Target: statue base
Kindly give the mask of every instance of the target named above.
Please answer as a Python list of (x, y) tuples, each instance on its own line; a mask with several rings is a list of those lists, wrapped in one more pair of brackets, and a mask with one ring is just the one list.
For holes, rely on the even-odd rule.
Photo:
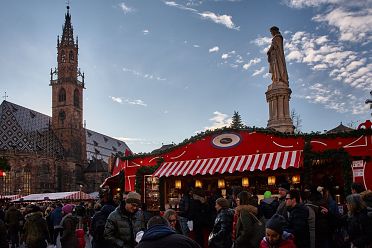
[(290, 115), (289, 104), (290, 96), (292, 92), (287, 83), (283, 82), (274, 82), (269, 85), (266, 93), (266, 99), (269, 104), (269, 118), (267, 128), (270, 128), (280, 132), (287, 133), (293, 133), (294, 131), (293, 123)]

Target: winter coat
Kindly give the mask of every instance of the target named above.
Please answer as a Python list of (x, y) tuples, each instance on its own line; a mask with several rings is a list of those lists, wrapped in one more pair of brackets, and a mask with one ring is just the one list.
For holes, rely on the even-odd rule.
[(349, 240), (354, 246), (358, 248), (363, 248), (368, 246), (366, 245), (371, 245), (372, 243), (372, 219), (368, 217), (367, 210), (368, 209), (363, 209), (363, 210), (348, 217), (347, 220), (347, 231), (349, 235)]
[(300, 203), (301, 204), (297, 204), (293, 207), (287, 209), (289, 215), (288, 216), (288, 227), (287, 231), (295, 236), (295, 243), (297, 247), (305, 248), (309, 248), (310, 246), (310, 239), (309, 226), (308, 222), (309, 212), (308, 208), (304, 205)]
[(277, 244), (273, 246), (270, 246), (270, 245), (266, 239), (266, 236), (261, 242), (259, 248), (296, 248), (296, 246), (292, 239), (281, 239), (281, 241)]
[(111, 205), (104, 205), (101, 210), (95, 213), (92, 219), (91, 230), (91, 234), (93, 238), (92, 243), (94, 244), (93, 248), (107, 248), (108, 245), (104, 237), (105, 224), (110, 213), (116, 209)]
[(269, 219), (275, 214), (279, 205), (279, 201), (271, 197), (270, 198), (266, 198), (260, 201), (260, 206), (259, 208), (261, 213), (263, 214), (264, 218), (268, 220)]
[(7, 233), (5, 224), (1, 218), (0, 220), (0, 248), (9, 248), (9, 245), (7, 239)]
[(7, 224), (9, 228), (9, 229), (18, 230), (20, 226), (20, 221), (24, 220), (23, 219), (23, 217), (21, 213), (18, 209), (15, 208), (15, 206), (11, 206), (8, 210), (5, 215), (5, 221)]
[(41, 212), (33, 212), (25, 216), (26, 221), (23, 230), (24, 232), (23, 237), (24, 235), (24, 240), (28, 248), (43, 248), (47, 247), (46, 239), (49, 243), (51, 241), (50, 240), (48, 228), (46, 220), (43, 217)]
[(60, 240), (62, 248), (77, 248), (78, 246), (78, 242), (76, 234), (76, 228), (78, 224), (78, 219), (70, 213), (69, 213), (62, 218), (61, 225), (63, 229)]
[(254, 206), (250, 205), (241, 205), (236, 208), (236, 211), (239, 215), (236, 227), (236, 237), (234, 247), (237, 248), (241, 247), (247, 248), (254, 247), (254, 248), (258, 247), (262, 239), (265, 235), (265, 222), (263, 217), (259, 218), (258, 213), (258, 208)]
[(212, 232), (211, 233), (208, 241), (209, 247), (218, 248), (231, 248), (232, 244), (232, 237), (231, 239), (232, 231), (232, 227), (233, 217), (234, 213), (232, 209), (224, 208), (219, 210), (216, 217)]
[(124, 207), (119, 206), (109, 215), (106, 223), (104, 233), (104, 237), (113, 247), (128, 248), (133, 248), (136, 244), (135, 239), (136, 233), (140, 231), (145, 229), (144, 219), (140, 211), (138, 211), (134, 214), (129, 213), (125, 211)]
[(59, 228), (60, 226), (60, 225), (62, 218), (62, 209), (61, 207), (57, 207), (52, 211), (51, 216), (51, 218), (54, 228)]
[(162, 248), (167, 247), (171, 248), (175, 247), (180, 248), (201, 248), (196, 242), (185, 236), (180, 234), (176, 234), (171, 228), (164, 225), (154, 225), (145, 232), (141, 240), (135, 248)]

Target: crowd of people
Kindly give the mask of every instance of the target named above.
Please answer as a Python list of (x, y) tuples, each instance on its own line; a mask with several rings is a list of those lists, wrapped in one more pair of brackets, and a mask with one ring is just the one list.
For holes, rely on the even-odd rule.
[(19, 247), (22, 242), (29, 248), (37, 248), (56, 247), (59, 240), (62, 248), (84, 248), (89, 241), (93, 248), (137, 248), (177, 247), (198, 248), (202, 247), (221, 248), (293, 248), (317, 248), (348, 247), (365, 248), (372, 247), (372, 192), (364, 189), (361, 185), (354, 183), (352, 187), (352, 193), (346, 197), (346, 207), (343, 213), (325, 187), (307, 189), (302, 192), (296, 189), (289, 189), (289, 185), (281, 184), (278, 188), (279, 196), (273, 196), (270, 191), (266, 191), (262, 200), (250, 192), (239, 187), (233, 189), (231, 196), (225, 197), (215, 194), (206, 196), (202, 189), (189, 189), (182, 195), (178, 210), (168, 209), (162, 213), (148, 213), (141, 200), (141, 195), (135, 192), (127, 192), (120, 201), (112, 202), (83, 203), (77, 204), (48, 203), (23, 205), (7, 204), (0, 209), (0, 248)]

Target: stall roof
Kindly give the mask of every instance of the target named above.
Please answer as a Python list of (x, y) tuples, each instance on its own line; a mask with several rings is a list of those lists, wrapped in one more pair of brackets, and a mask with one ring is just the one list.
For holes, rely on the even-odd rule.
[(241, 172), (244, 171), (252, 171), (259, 170), (264, 171), (268, 169), (275, 170), (281, 168), (281, 169), (294, 168), (299, 168), (301, 161), (301, 151), (287, 151), (283, 152), (279, 152), (256, 154), (212, 158), (191, 160), (170, 162), (165, 163), (155, 171), (154, 176), (161, 177), (175, 176), (198, 175), (196, 174), (204, 175), (208, 174), (212, 175), (217, 173), (221, 174), (226, 173), (233, 173), (237, 171)]
[(11, 200), (15, 200), (22, 197), (21, 196), (21, 195), (16, 194), (14, 195), (0, 195), (0, 199)]
[(31, 194), (12, 201), (13, 202), (38, 201), (61, 200), (65, 199), (80, 200), (88, 200), (92, 199), (89, 195), (83, 192), (79, 191), (76, 191), (72, 192), (61, 192), (51, 193)]

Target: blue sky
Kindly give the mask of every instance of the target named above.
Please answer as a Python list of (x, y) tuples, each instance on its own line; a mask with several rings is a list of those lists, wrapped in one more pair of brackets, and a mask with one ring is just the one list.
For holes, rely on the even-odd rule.
[[(202, 130), (228, 125), (234, 111), (238, 111), (247, 126), (266, 127), (268, 118), (268, 107), (265, 97), (267, 86), (271, 83), (265, 51), (271, 42), (269, 28), (274, 25), (279, 27), (285, 40), (285, 51), (292, 94), (290, 105), (302, 118), (302, 132), (323, 131), (336, 127), (339, 123), (355, 125), (371, 117), (369, 107), (364, 104), (372, 87), (371, 43), (372, 5), (371, 0), (348, 1), (338, 0), (179, 0), (173, 1), (151, 0), (72, 0), (70, 3), (74, 35), (79, 37), (79, 66), (86, 76), (86, 89), (84, 95), (84, 117), (88, 128), (124, 140), (134, 152), (147, 152), (169, 143), (178, 143)], [(49, 115), (51, 114), (51, 89), (49, 85), (49, 69), (56, 66), (56, 51), (57, 35), (61, 35), (66, 9), (66, 1), (34, 0), (3, 1), (0, 10), (0, 86), (1, 96), (6, 91), (8, 96), (7, 100)]]

